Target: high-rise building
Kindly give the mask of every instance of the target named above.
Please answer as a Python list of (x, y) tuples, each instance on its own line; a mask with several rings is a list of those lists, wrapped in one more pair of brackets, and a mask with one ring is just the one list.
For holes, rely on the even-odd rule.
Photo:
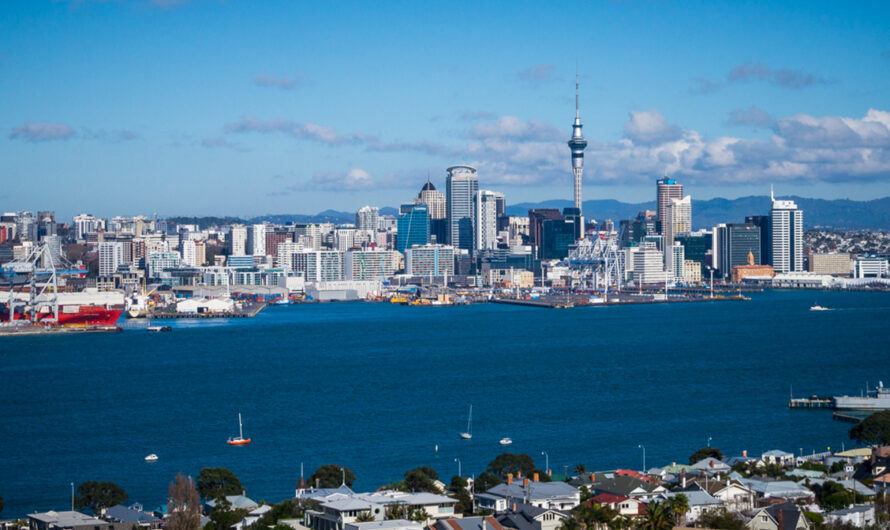
[(414, 200), (415, 204), (427, 204), (429, 211), (430, 219), (445, 219), (447, 215), (446, 197), (436, 189), (434, 185), (428, 180)]
[(229, 248), (229, 254), (232, 256), (242, 256), (246, 255), (247, 247), (247, 227), (241, 224), (233, 224), (230, 228), (228, 244)]
[(99, 272), (99, 276), (108, 276), (116, 272), (118, 267), (123, 263), (123, 245), (118, 242), (103, 242), (98, 244)]
[(343, 253), (338, 251), (300, 251), (292, 254), (293, 270), (296, 272), (302, 272), (307, 282), (335, 281), (339, 281), (343, 280)]
[(446, 205), (448, 224), (448, 241), (456, 249), (472, 250), (473, 244), (474, 222), (474, 198), (478, 188), (478, 177), (476, 169), (470, 166), (460, 165), (447, 168), (446, 187)]
[(574, 207), (580, 211), (582, 210), (582, 188), (583, 166), (584, 150), (588, 143), (582, 134), (582, 125), (580, 116), (579, 95), (579, 82), (577, 74), (576, 77), (576, 115), (573, 125), (573, 133), (571, 138), (568, 142), (571, 151), (572, 161), (572, 167), (574, 179)]
[(454, 247), (443, 245), (419, 245), (407, 249), (406, 254), (406, 274), (409, 276), (432, 277), (439, 277), (454, 276)]
[(760, 255), (760, 264), (771, 264), (772, 260), (771, 255), (771, 247), (770, 216), (766, 215), (760, 215), (758, 216), (746, 216), (745, 223), (754, 225), (758, 227), (760, 231), (761, 250)]
[(539, 250), (543, 241), (543, 230), (544, 222), (548, 220), (558, 220), (562, 219), (562, 215), (558, 209), (531, 209), (528, 214), (529, 220), (529, 237), (530, 243), (540, 257)]
[(794, 201), (786, 200), (776, 200), (771, 189), (771, 197), (772, 205), (770, 215), (771, 249), (772, 264), (776, 273), (799, 272), (804, 270), (803, 263), (804, 250), (803, 245), (803, 212), (799, 209)]
[(274, 229), (266, 231), (265, 238), (265, 255), (270, 256), (277, 256), (278, 252), (278, 246), (282, 243), (288, 241), (293, 241), (293, 233), (284, 228), (274, 228)]
[(194, 240), (195, 250), (195, 260), (196, 266), (201, 267), (206, 263), (206, 242), (203, 240)]
[(663, 178), (656, 181), (657, 187), (657, 214), (658, 220), (662, 225), (662, 233), (664, 233), (664, 226), (668, 215), (667, 211), (672, 199), (681, 199), (683, 196), (683, 188), (682, 184), (678, 184), (674, 179), (664, 176)]
[(633, 280), (635, 284), (663, 284), (668, 278), (668, 274), (663, 269), (663, 253), (657, 249), (649, 248), (640, 248), (632, 253)]
[(81, 214), (74, 217), (73, 219), (75, 231), (75, 238), (78, 240), (82, 240), (86, 239), (87, 234), (95, 233), (102, 226), (100, 220), (89, 214)]
[(363, 250), (353, 249), (345, 253), (343, 276), (345, 280), (365, 281), (370, 280), (385, 280), (391, 278), (394, 272), (394, 252), (390, 250)]
[(426, 204), (407, 203), (402, 205), (400, 209), (403, 213), (399, 216), (397, 226), (397, 250), (403, 254), (414, 245), (427, 245), (430, 241), (430, 228), (429, 211)]
[(751, 224), (732, 223), (719, 225), (716, 229), (718, 247), (716, 267), (720, 276), (729, 279), (735, 266), (747, 265), (749, 253), (753, 256), (754, 265), (760, 265), (760, 228)]
[(376, 233), (378, 223), (379, 211), (378, 207), (364, 206), (356, 212), (355, 218), (356, 230), (375, 231)]
[(497, 248), (498, 203), (504, 204), (504, 194), (488, 190), (479, 190), (474, 197), (475, 209), (474, 249), (478, 250), (485, 250)]
[[(692, 228), (691, 214), (691, 197), (687, 195), (686, 197), (679, 199), (671, 199), (666, 210), (666, 216), (662, 223), (663, 233), (664, 248), (669, 249), (673, 247), (675, 234), (691, 232)], [(665, 252), (667, 271), (675, 271), (674, 264), (675, 262), (669, 253)]]
[(255, 256), (266, 256), (266, 251), (265, 245), (266, 241), (266, 225), (262, 224), (255, 224), (250, 227), (247, 240), (248, 254)]
[(196, 258), (196, 248), (195, 241), (190, 239), (185, 239), (180, 241), (181, 261), (184, 266), (195, 267), (199, 265)]

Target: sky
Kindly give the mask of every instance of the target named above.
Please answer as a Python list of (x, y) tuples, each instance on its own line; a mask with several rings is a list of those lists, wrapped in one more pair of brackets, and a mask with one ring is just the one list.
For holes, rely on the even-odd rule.
[(0, 210), (55, 210), (61, 218), (87, 211), (96, 215), (255, 215), (356, 209), (363, 205), (394, 206), (411, 200), (428, 178), (443, 191), (447, 167), (468, 163), (478, 169), (481, 188), (505, 192), (508, 204), (573, 197), (569, 148), (577, 68), (585, 138), (584, 199), (653, 200), (656, 179), (666, 174), (678, 179), (695, 199), (765, 195), (773, 184), (778, 195), (866, 200), (890, 195), (890, 4), (886, 2), (721, 2), (717, 1), (497, 2), (320, 2), (216, 0), (22, 1), (0, 2)]

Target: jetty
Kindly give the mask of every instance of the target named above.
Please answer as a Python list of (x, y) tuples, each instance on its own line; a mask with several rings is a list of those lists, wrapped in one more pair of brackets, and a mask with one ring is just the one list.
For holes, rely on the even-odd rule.
[(835, 409), (836, 407), (835, 401), (833, 397), (823, 396), (814, 396), (816, 395), (806, 398), (791, 398), (789, 402), (789, 408), (796, 409)]
[(27, 325), (0, 325), (0, 336), (18, 336), (41, 335), (68, 334), (106, 332), (117, 332), (123, 329), (118, 326), (61, 326), (35, 325), (25, 324)]
[(260, 302), (253, 302), (255, 303), (246, 304), (242, 310), (238, 311), (205, 312), (197, 313), (188, 313), (162, 310), (151, 313), (147, 318), (156, 319), (202, 319), (225, 318), (251, 318), (256, 316), (267, 304)]

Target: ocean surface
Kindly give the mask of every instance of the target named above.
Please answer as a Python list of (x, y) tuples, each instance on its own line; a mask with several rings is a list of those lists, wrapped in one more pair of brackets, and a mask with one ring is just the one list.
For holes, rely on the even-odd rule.
[[(890, 293), (774, 291), (752, 294), (752, 301), (549, 310), (490, 304), (455, 307), (409, 307), (387, 304), (345, 303), (269, 307), (253, 319), (175, 322), (171, 334), (139, 330), (77, 336), (5, 337), (0, 340), (0, 495), (5, 501), (4, 518), (70, 506), (70, 482), (115, 481), (128, 492), (130, 500), (152, 508), (163, 504), (168, 486), (178, 471), (195, 477), (204, 466), (223, 466), (237, 473), (251, 498), (277, 502), (292, 496), (303, 462), (307, 478), (319, 465), (337, 463), (355, 471), (358, 490), (370, 490), (401, 478), (405, 470), (425, 464), (436, 468), (446, 482), (461, 469), (464, 475), (478, 475), (500, 452), (528, 453), (543, 468), (547, 459), (555, 473), (582, 463), (589, 469), (642, 468), (644, 447), (647, 468), (682, 461), (709, 441), (728, 455), (757, 455), (768, 449), (811, 452), (851, 445), (847, 433), (851, 424), (832, 421), (830, 411), (788, 410), (791, 388), (796, 396), (854, 394), (881, 378), (890, 385)], [(237, 435), (239, 411), (250, 446), (227, 446), (227, 437)], [(473, 404), (472, 441), (459, 440)], [(827, 312), (809, 312), (814, 302), (834, 309)], [(515, 442), (506, 449), (497, 442), (506, 435)], [(143, 462), (149, 452), (161, 457), (155, 464)]]

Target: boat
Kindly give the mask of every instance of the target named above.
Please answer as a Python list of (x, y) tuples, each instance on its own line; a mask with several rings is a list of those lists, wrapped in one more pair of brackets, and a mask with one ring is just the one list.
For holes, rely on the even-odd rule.
[(239, 436), (235, 438), (228, 438), (228, 445), (246, 445), (252, 442), (250, 438), (245, 439), (243, 436), (243, 430), (242, 426), (241, 413), (238, 414), (239, 420)]
[(890, 410), (890, 388), (883, 387), (883, 382), (879, 381), (878, 386), (873, 390), (867, 389), (864, 396), (837, 396), (833, 397), (835, 409), (848, 410)]
[(170, 326), (165, 326), (154, 325), (146, 327), (147, 331), (152, 332), (168, 332), (173, 330)]
[[(114, 326), (124, 311), (124, 293), (114, 292), (100, 292), (95, 289), (87, 289), (80, 292), (60, 292), (52, 296), (44, 295), (32, 302), (29, 298), (29, 293), (18, 292), (13, 295), (14, 311), (10, 318), (9, 303), (9, 292), (0, 292), (0, 321), (7, 322), (18, 320), (35, 322), (45, 325), (67, 327)], [(54, 304), (58, 304), (58, 318), (56, 322), (54, 308)]]
[(830, 309), (831, 308), (824, 307), (818, 304), (814, 304), (814, 305), (810, 307), (810, 311), (829, 311)]
[(508, 437), (505, 437), (501, 439), (499, 443), (504, 446), (513, 444), (512, 443), (512, 439)]
[(144, 459), (145, 461), (150, 463), (152, 462), (156, 462), (159, 457), (155, 454), (154, 453), (147, 455)]
[(469, 408), (469, 413), (467, 426), (467, 430), (460, 434), (461, 439), (468, 440), (472, 438), (471, 428), (472, 414), (472, 404)]

